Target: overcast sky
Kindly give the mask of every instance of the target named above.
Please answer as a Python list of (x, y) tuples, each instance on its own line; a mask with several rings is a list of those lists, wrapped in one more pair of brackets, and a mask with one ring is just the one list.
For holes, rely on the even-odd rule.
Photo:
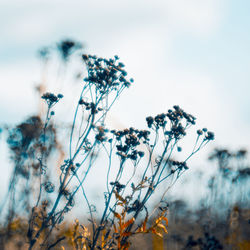
[[(111, 57), (117, 54), (125, 65), (129, 75), (135, 79), (133, 86), (125, 92), (113, 110), (113, 120), (124, 126), (143, 126), (146, 116), (164, 112), (173, 105), (178, 104), (186, 111), (193, 114), (197, 117), (198, 126), (206, 127), (215, 132), (216, 140), (210, 147), (225, 146), (235, 149), (242, 147), (250, 148), (250, 1), (246, 0), (156, 0), (152, 1), (142, 0), (74, 0), (68, 1), (60, 0), (0, 0), (0, 72), (0, 82), (1, 86), (0, 97), (0, 122), (19, 122), (29, 114), (36, 111), (37, 103), (33, 88), (34, 84), (39, 78), (40, 65), (37, 59), (37, 50), (44, 46), (53, 44), (64, 38), (72, 38), (85, 43), (85, 51), (100, 56)], [(64, 96), (76, 94), (68, 92)]]

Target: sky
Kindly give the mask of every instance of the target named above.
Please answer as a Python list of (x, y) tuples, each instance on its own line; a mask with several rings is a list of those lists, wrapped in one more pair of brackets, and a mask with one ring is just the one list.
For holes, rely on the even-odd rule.
[[(126, 127), (134, 126), (141, 127), (145, 126), (145, 116), (165, 112), (174, 105), (178, 104), (186, 111), (197, 117), (197, 127), (206, 127), (215, 132), (216, 140), (206, 148), (203, 154), (204, 159), (214, 147), (228, 147), (232, 149), (250, 148), (250, 14), (250, 2), (246, 0), (156, 0), (152, 1), (146, 0), (74, 0), (68, 1), (60, 0), (0, 0), (0, 72), (0, 123), (17, 123), (37, 110), (37, 102), (33, 88), (40, 75), (40, 66), (37, 56), (37, 52), (41, 47), (55, 43), (65, 38), (71, 38), (83, 42), (86, 52), (104, 57), (119, 55), (129, 74), (135, 81), (131, 88), (124, 93), (112, 111), (113, 125), (121, 124)], [(76, 95), (69, 91), (63, 95)]]

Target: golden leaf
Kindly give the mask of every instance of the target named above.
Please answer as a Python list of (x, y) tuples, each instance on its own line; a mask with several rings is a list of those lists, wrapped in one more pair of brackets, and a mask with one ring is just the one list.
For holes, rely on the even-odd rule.
[(163, 220), (167, 223), (165, 224), (168, 225), (168, 219), (165, 217), (163, 217), (162, 220)]
[(119, 214), (115, 212), (114, 211), (114, 216), (120, 220), (121, 220), (121, 218), (120, 214)]
[(147, 231), (146, 230), (146, 225), (148, 220), (148, 216), (147, 215), (143, 223), (143, 232)]
[(106, 230), (105, 228), (102, 233), (101, 241), (101, 245), (103, 249), (104, 247), (106, 242), (105, 238)]
[(132, 218), (126, 222), (123, 226), (123, 228), (125, 228), (129, 226), (130, 224), (134, 223), (135, 219), (134, 217)]
[(132, 233), (130, 232), (126, 232), (122, 233), (122, 235), (123, 236), (127, 237), (132, 235)]
[(118, 233), (118, 231), (114, 223), (113, 225), (115, 233)]
[(155, 230), (157, 229), (152, 228), (150, 229), (153, 234), (157, 235), (162, 238), (163, 238), (163, 235), (160, 233)]
[(158, 225), (157, 223), (157, 227), (159, 227), (163, 229), (165, 233), (169, 233), (168, 232), (166, 228), (163, 224), (159, 223)]
[(119, 192), (115, 192), (115, 195), (118, 200), (122, 202), (122, 204), (126, 204), (126, 200), (121, 196), (117, 193)]

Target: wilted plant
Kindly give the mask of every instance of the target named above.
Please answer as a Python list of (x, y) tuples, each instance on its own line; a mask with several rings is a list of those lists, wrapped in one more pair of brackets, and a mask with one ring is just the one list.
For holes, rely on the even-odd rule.
[[(247, 152), (245, 149), (241, 149), (234, 152), (228, 149), (223, 148), (219, 149), (217, 147), (212, 153), (208, 159), (216, 163), (217, 170), (214, 175), (212, 175), (208, 183), (210, 204), (213, 210), (225, 215), (225, 211), (221, 208), (231, 209), (236, 205), (245, 208), (249, 207), (249, 182), (250, 172), (249, 163), (247, 159)], [(221, 206), (220, 210), (215, 208)], [(227, 195), (230, 193), (230, 196)]]
[[(168, 185), (162, 193), (157, 206), (150, 215), (148, 203), (152, 196), (157, 193), (158, 187), (166, 185), (169, 179), (172, 184), (188, 169), (187, 161), (210, 141), (214, 139), (214, 134), (206, 129), (197, 131), (197, 137), (192, 152), (182, 161), (174, 161), (174, 153), (181, 150), (179, 143), (186, 134), (189, 127), (195, 125), (195, 117), (176, 106), (164, 113), (146, 118), (147, 130), (131, 128), (120, 130), (111, 130), (106, 127), (106, 120), (107, 114), (122, 92), (132, 84), (134, 80), (127, 78), (127, 73), (124, 69), (124, 65), (117, 56), (107, 59), (85, 54), (82, 57), (86, 67), (87, 77), (84, 78), (84, 83), (77, 103), (69, 137), (69, 150), (68, 155), (60, 166), (58, 179), (50, 178), (47, 164), (48, 158), (56, 144), (56, 128), (51, 122), (56, 112), (51, 109), (64, 97), (60, 94), (44, 93), (41, 98), (47, 103), (47, 111), (44, 123), (40, 117), (32, 117), (10, 133), (8, 141), (13, 154), (13, 159), (16, 165), (9, 191), (12, 201), (10, 209), (11, 213), (8, 220), (8, 225), (12, 225), (15, 215), (14, 196), (19, 175), (33, 176), (39, 180), (38, 185), (34, 190), (35, 199), (29, 198), (33, 208), (27, 207), (29, 217), (27, 237), (29, 242), (29, 249), (39, 246), (48, 249), (62, 243), (66, 236), (70, 234), (76, 249), (126, 249), (130, 246), (129, 237), (136, 234), (151, 232), (158, 235), (162, 235), (161, 231), (167, 232), (166, 228), (168, 221), (166, 217), (167, 206), (164, 202), (164, 196), (169, 188)], [(94, 206), (87, 197), (85, 181), (91, 171), (98, 171), (98, 164), (97, 159), (101, 157), (106, 165), (106, 170), (104, 198), (104, 208), (99, 219), (94, 213)], [(57, 227), (64, 221), (64, 216), (71, 211), (75, 204), (77, 191), (81, 191), (89, 210), (91, 229), (81, 225), (77, 221), (72, 234), (65, 232), (64, 236), (56, 236)], [(59, 45), (62, 51), (74, 45), (67, 43), (66, 47)], [(69, 54), (65, 52), (61, 55), (66, 60)], [(28, 159), (29, 163), (26, 167), (24, 159)], [(149, 220), (153, 214), (155, 218), (153, 222)], [(132, 173), (128, 172), (129, 166), (133, 169)], [(29, 174), (32, 170), (36, 174)], [(36, 182), (34, 178), (31, 182)], [(156, 209), (158, 213), (154, 215)]]

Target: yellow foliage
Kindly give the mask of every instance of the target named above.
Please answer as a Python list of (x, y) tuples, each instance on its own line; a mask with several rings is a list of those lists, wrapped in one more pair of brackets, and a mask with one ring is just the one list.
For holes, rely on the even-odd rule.
[(250, 241), (244, 240), (246, 241), (243, 241), (239, 243), (238, 242), (238, 246), (239, 250), (249, 250), (250, 248)]
[(160, 235), (153, 233), (152, 236), (153, 250), (163, 250), (164, 248), (163, 239), (162, 235)]
[(90, 235), (90, 234), (86, 226), (80, 225), (78, 220), (75, 220), (75, 224), (67, 229), (66, 231), (62, 232), (62, 236), (63, 235), (67, 238), (68, 242), (68, 244), (76, 249), (84, 249), (82, 250), (88, 249), (87, 240), (87, 239)]

